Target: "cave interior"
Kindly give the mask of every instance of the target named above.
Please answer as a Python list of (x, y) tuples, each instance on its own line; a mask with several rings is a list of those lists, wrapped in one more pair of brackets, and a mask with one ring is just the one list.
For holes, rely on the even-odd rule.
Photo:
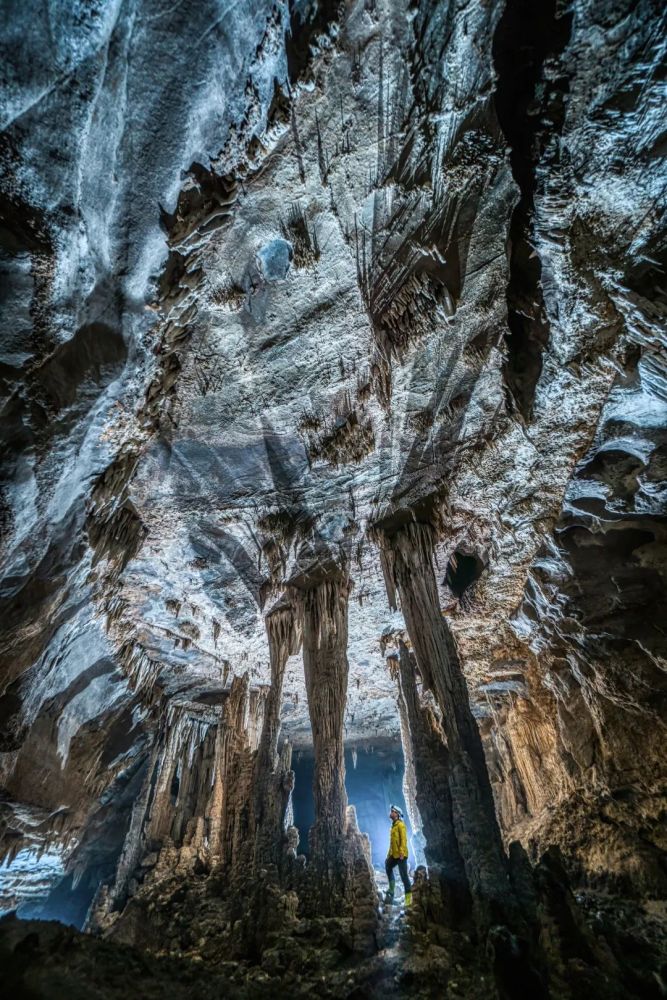
[[(7, 0), (0, 29), (0, 438), (0, 958), (7, 995), (20, 1000), (406, 998), (461, 1000), (617, 1000), (667, 997), (667, 323), (667, 10), (660, 0), (120, 0)], [(384, 871), (395, 805), (406, 822), (411, 896)]]

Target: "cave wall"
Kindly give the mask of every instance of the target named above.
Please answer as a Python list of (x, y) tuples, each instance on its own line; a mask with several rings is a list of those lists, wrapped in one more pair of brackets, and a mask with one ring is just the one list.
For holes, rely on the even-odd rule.
[[(2, 783), (9, 801), (2, 806), (6, 851), (50, 847), (74, 867), (76, 844), (115, 810), (128, 819), (122, 790), (145, 760), (160, 729), (151, 688), (156, 670), (133, 636), (116, 643), (109, 636), (109, 618), (96, 597), (100, 556), (124, 564), (145, 534), (122, 487), (133, 466), (122, 445), (137, 434), (136, 410), (154, 369), (151, 298), (167, 253), (159, 211), (175, 204), (184, 172), (244, 121), (250, 131), (264, 122), (275, 79), (287, 74), (286, 48), (261, 44), (282, 27), (270, 4), (245, 9), (229, 20), (223, 3), (166, 10), (151, 2), (144, 5), (52, 3), (38, 10), (13, 4), (3, 26), (3, 59), (1, 229), (3, 288), (1, 521), (2, 525)], [(96, 526), (91, 517), (97, 481), (111, 504)], [(204, 90), (186, 68), (196, 63), (209, 82)]]
[[(661, 556), (665, 524), (655, 484), (663, 456), (663, 405), (655, 395), (663, 366), (651, 356), (641, 362), (636, 353), (626, 372), (618, 376), (603, 409), (593, 445), (578, 464), (565, 496), (563, 511), (530, 570), (524, 599), (512, 624), (532, 663), (533, 685), (539, 683), (549, 701), (564, 775), (554, 783), (567, 802), (562, 814), (548, 815), (546, 836), (560, 843), (582, 876), (593, 880), (613, 874), (625, 894), (660, 893), (664, 892), (664, 842), (661, 831), (665, 807), (665, 779), (662, 743), (665, 689), (664, 673), (665, 641), (660, 625), (665, 613), (664, 561)], [(575, 802), (582, 813), (581, 825), (564, 817)], [(513, 802), (508, 826), (522, 823)], [(534, 814), (542, 810), (540, 797), (531, 792)], [(535, 621), (542, 620), (541, 637), (537, 638)], [(630, 844), (638, 832), (642, 846)], [(524, 822), (534, 836), (535, 822)], [(517, 710), (510, 709), (509, 730)], [(534, 775), (527, 779), (535, 788)]]

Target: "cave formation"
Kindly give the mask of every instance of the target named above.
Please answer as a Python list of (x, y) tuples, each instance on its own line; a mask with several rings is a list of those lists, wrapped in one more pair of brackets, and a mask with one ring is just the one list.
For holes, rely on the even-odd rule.
[[(0, 215), (2, 434), (0, 493), (0, 961), (8, 997), (374, 998), (378, 997), (599, 1000), (667, 996), (666, 570), (667, 548), (666, 8), (656, 0), (207, 0), (54, 0), (6, 4), (3, 11)], [(414, 890), (410, 907), (383, 900), (390, 803), (406, 809)]]

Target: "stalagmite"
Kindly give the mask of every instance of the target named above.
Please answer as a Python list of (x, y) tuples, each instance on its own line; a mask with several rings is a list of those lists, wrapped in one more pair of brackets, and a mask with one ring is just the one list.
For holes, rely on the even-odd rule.
[(217, 787), (213, 791), (216, 801), (216, 808), (210, 810), (214, 819), (211, 832), (211, 849), (216, 862), (227, 869), (247, 870), (252, 854), (252, 810), (254, 761), (258, 745), (253, 738), (257, 731), (257, 714), (260, 703), (250, 697), (248, 675), (234, 678), (224, 704), (216, 755)]

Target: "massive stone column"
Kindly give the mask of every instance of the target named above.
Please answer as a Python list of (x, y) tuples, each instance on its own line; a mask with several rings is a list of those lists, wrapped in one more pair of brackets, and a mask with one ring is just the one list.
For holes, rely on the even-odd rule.
[(397, 705), (399, 713), (400, 732), (404, 763), (404, 769), (402, 785), (407, 814), (411, 829), (411, 842), (413, 862), (417, 867), (426, 864), (425, 845), (425, 837), (423, 829), (423, 821), (417, 802), (417, 783), (414, 754), (413, 741), (405, 700), (402, 693), (399, 669), (399, 657), (395, 654), (390, 654), (387, 658), (387, 665), (391, 675), (397, 683), (398, 689)]
[(315, 822), (310, 834), (310, 845), (314, 861), (320, 866), (334, 862), (342, 847), (345, 833), (347, 800), (345, 782), (343, 728), (349, 669), (347, 657), (348, 625), (347, 618), (350, 583), (348, 576), (340, 574), (327, 578), (303, 592), (303, 653), (305, 678), (315, 757), (314, 789)]
[(314, 785), (315, 822), (310, 832), (314, 892), (310, 904), (316, 913), (351, 917), (352, 944), (355, 951), (370, 954), (377, 948), (377, 893), (371, 861), (369, 840), (357, 827), (355, 809), (347, 806), (344, 755), (344, 722), (349, 668), (347, 656), (348, 628), (348, 600), (351, 584), (348, 575), (338, 570), (304, 589), (302, 596), (304, 669), (315, 756)]
[(278, 742), (284, 673), (288, 657), (297, 652), (300, 638), (300, 634), (293, 607), (289, 604), (280, 604), (265, 618), (270, 654), (271, 682), (265, 705), (263, 726), (254, 767), (254, 808), (256, 828), (255, 843), (255, 867), (272, 862), (279, 864), (283, 856), (283, 835), (286, 811), (293, 786), (294, 776), (290, 768), (291, 760), (291, 749), (287, 745), (279, 757)]
[(462, 865), (454, 832), (451, 796), (449, 785), (449, 753), (443, 741), (444, 736), (432, 709), (421, 704), (417, 688), (416, 665), (404, 642), (400, 640), (398, 662), (399, 711), (405, 722), (403, 727), (409, 740), (415, 780), (415, 802), (421, 818), (426, 839), (425, 852), (428, 863), (446, 864), (450, 858), (456, 866)]
[(216, 750), (216, 772), (209, 806), (211, 853), (216, 862), (224, 868), (232, 866), (242, 867), (246, 866), (251, 817), (253, 766), (253, 752), (256, 748), (251, 741), (248, 731), (256, 727), (256, 717), (260, 704), (257, 698), (252, 699), (247, 673), (240, 677), (234, 677), (224, 703)]
[(456, 926), (469, 914), (470, 897), (464, 863), (459, 848), (454, 825), (454, 813), (449, 782), (450, 772), (450, 757), (438, 719), (430, 706), (422, 705), (417, 687), (414, 659), (404, 643), (400, 640), (397, 675), (402, 731), (409, 742), (408, 752), (413, 764), (415, 788), (415, 803), (420, 815), (425, 839), (425, 853), (428, 864), (437, 871), (440, 880), (447, 921)]
[(472, 713), (466, 682), (453, 638), (440, 609), (432, 558), (433, 540), (432, 529), (427, 525), (412, 522), (381, 538), (384, 567), (391, 601), (394, 607), (396, 589), (422, 678), (433, 693), (441, 709), (448, 753), (448, 782), (451, 794), (453, 822), (460, 855), (464, 862), (467, 879), (473, 899), (476, 922), (482, 933), (496, 922), (516, 925), (518, 918), (508, 874), (508, 867), (495, 812), (494, 802), (478, 727)]

